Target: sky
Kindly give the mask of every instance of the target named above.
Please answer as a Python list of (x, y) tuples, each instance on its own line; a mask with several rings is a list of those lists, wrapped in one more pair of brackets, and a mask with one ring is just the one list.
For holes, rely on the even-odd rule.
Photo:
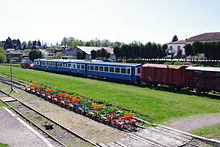
[(74, 37), (86, 41), (97, 38), (102, 39), (107, 39), (111, 41), (118, 41), (128, 43), (136, 40), (145, 43), (150, 41), (163, 44), (171, 41), (174, 35), (178, 36), (179, 40), (188, 38), (206, 32), (220, 32), (220, 21), (219, 17), (220, 11), (220, 0), (0, 0), (0, 40), (4, 40), (9, 37), (23, 41), (36, 40), (42, 40), (48, 43), (54, 44), (57, 42), (61, 42), (64, 36), (69, 37)]

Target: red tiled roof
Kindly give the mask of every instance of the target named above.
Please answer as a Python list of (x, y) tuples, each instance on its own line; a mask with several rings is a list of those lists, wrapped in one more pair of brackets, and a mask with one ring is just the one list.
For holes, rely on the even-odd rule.
[(179, 40), (177, 41), (176, 41), (168, 43), (166, 44), (185, 44), (186, 42), (186, 40)]
[(220, 41), (220, 32), (212, 32), (210, 33), (205, 33), (191, 37), (187, 40), (185, 41), (188, 42), (203, 41)]

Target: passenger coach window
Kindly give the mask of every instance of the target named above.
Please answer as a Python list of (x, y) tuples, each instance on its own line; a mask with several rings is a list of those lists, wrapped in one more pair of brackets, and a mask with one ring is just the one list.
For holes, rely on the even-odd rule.
[(77, 65), (77, 69), (80, 69), (80, 65)]
[(108, 72), (108, 67), (104, 67), (104, 71), (107, 72)]
[(120, 68), (115, 68), (115, 72), (118, 73), (120, 73)]
[(103, 67), (101, 66), (100, 65), (99, 71), (103, 71)]
[(126, 73), (126, 69), (125, 68), (121, 68), (121, 73)]
[(98, 71), (98, 66), (95, 66), (95, 70)]
[(94, 66), (91, 66), (91, 70), (94, 70)]
[(130, 69), (127, 69), (127, 74), (130, 74), (131, 73)]
[(114, 68), (112, 67), (110, 67), (110, 72), (114, 72)]
[(90, 68), (89, 64), (87, 67), (88, 71)]
[(85, 66), (83, 65), (81, 65), (81, 69), (85, 69)]

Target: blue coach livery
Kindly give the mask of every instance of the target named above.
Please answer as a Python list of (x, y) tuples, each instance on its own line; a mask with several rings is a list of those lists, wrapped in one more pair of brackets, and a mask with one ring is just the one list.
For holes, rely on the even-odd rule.
[(91, 76), (102, 77), (114, 79), (119, 79), (129, 81), (138, 81), (140, 80), (140, 76), (141, 64), (123, 63), (110, 62), (106, 62), (95, 60), (83, 60), (55, 59), (49, 59), (51, 60), (43, 59), (35, 59), (34, 62), (34, 68), (43, 70), (48, 71), (65, 72), (69, 73), (85, 75), (86, 76), (90, 75)]

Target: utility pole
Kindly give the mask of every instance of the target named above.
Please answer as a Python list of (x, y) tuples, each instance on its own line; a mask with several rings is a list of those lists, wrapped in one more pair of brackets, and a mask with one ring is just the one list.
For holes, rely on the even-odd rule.
[(11, 91), (8, 93), (11, 94), (14, 90), (14, 92), (18, 93), (17, 92), (13, 87), (13, 83), (12, 74), (12, 50), (10, 53), (10, 73), (11, 87)]

